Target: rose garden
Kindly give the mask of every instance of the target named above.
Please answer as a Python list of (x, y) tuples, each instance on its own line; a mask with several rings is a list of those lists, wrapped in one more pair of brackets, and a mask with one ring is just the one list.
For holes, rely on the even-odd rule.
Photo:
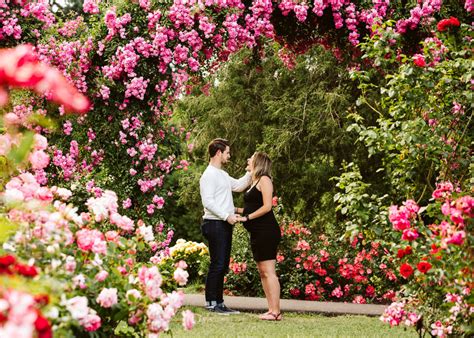
[[(191, 331), (198, 322), (191, 309), (183, 308), (184, 293), (202, 286), (210, 257), (199, 228), (202, 214), (198, 180), (207, 164), (206, 144), (215, 137), (225, 137), (232, 142), (232, 160), (226, 169), (234, 178), (244, 171), (246, 160), (256, 149), (267, 152), (274, 161), (274, 208), (283, 234), (276, 262), (283, 298), (315, 301), (383, 304), (387, 307), (380, 320), (388, 326), (406, 326), (421, 336), (469, 336), (474, 334), (473, 260), (474, 168), (472, 107), (474, 102), (472, 0), (247, 0), (114, 0), (52, 1), (4, 0), (0, 2), (0, 109), (2, 113), (0, 143), (0, 283), (0, 337), (154, 337), (171, 333), (178, 324)], [(235, 225), (231, 261), (225, 281), (225, 294), (232, 296), (264, 296), (248, 244), (248, 235), (241, 225)], [(234, 195), (237, 206), (242, 196)]]

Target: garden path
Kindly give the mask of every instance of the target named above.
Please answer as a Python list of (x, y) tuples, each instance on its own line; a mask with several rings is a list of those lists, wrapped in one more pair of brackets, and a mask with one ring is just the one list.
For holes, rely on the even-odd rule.
[[(325, 302), (300, 300), (282, 299), (281, 302), (281, 308), (282, 312), (309, 312), (333, 314), (348, 314), (369, 315), (376, 316), (381, 315), (387, 306), (386, 305), (366, 304), (358, 304), (338, 302)], [(266, 299), (264, 298), (250, 297), (224, 296), (224, 301), (227, 306), (233, 309), (239, 310), (258, 311), (262, 310), (264, 311), (268, 309)], [(204, 294), (185, 294), (185, 300), (184, 305), (191, 306), (204, 306), (205, 302)]]

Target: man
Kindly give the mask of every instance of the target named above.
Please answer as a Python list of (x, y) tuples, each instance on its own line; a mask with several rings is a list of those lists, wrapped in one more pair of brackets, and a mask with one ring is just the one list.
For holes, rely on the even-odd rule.
[(249, 185), (251, 178), (249, 172), (238, 180), (231, 177), (221, 168), (230, 160), (230, 147), (227, 140), (218, 138), (210, 142), (208, 146), (210, 161), (208, 166), (200, 178), (200, 192), (204, 210), (203, 222), (201, 228), (203, 235), (208, 240), (211, 261), (207, 276), (205, 289), (206, 307), (211, 311), (221, 314), (235, 314), (240, 312), (229, 309), (225, 306), (223, 300), (223, 292), (224, 276), (228, 271), (231, 249), (233, 225), (239, 220), (239, 216), (234, 213), (234, 207), (232, 195), (232, 191), (242, 192)]

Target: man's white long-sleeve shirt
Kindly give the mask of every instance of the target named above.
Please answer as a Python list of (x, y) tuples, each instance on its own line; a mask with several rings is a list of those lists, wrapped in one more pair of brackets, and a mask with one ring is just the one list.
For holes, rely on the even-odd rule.
[(236, 179), (232, 178), (227, 172), (210, 164), (203, 173), (200, 179), (200, 193), (204, 210), (204, 214), (203, 219), (220, 220), (225, 221), (229, 215), (234, 214), (234, 206), (233, 202), (232, 191), (240, 192), (245, 190), (250, 183), (251, 176), (250, 173), (246, 173), (243, 177)]

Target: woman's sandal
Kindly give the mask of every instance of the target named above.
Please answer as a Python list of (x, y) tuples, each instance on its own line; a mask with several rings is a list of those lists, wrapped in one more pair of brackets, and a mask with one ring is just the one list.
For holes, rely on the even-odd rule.
[(280, 313), (276, 314), (271, 312), (267, 312), (259, 316), (259, 317), (261, 320), (274, 321), (281, 321), (282, 319), (282, 314)]

